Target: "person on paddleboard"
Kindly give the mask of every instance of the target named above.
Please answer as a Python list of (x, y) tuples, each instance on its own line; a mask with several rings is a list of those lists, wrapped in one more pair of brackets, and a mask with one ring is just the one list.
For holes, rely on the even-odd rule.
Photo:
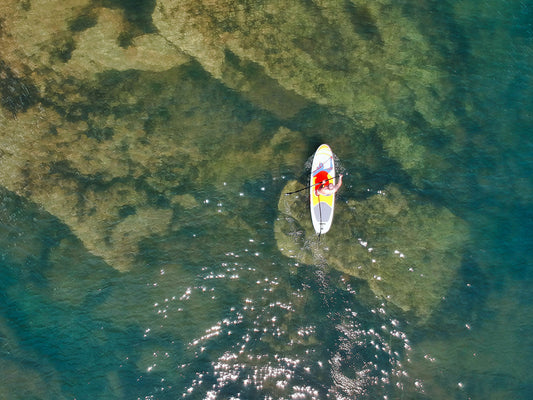
[(332, 183), (323, 183), (319, 185), (317, 190), (316, 191), (317, 195), (329, 196), (335, 194), (341, 186), (342, 184), (342, 179), (343, 175), (341, 174), (340, 173), (339, 178), (337, 184), (333, 185)]

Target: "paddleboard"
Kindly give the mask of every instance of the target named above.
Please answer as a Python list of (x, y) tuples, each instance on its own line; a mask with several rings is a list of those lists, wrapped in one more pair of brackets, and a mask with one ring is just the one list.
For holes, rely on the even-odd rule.
[(330, 148), (327, 144), (322, 144), (316, 151), (313, 159), (311, 171), (310, 184), (310, 203), (312, 222), (316, 233), (320, 235), (328, 232), (331, 226), (333, 219), (335, 196), (334, 194), (327, 196), (318, 194), (317, 190), (321, 185), (321, 181), (325, 184), (336, 183), (334, 161), (333, 154)]

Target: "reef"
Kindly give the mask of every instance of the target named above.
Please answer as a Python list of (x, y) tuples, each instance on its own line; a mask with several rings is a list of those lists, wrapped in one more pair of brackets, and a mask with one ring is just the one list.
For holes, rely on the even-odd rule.
[[(2, 98), (0, 113), (0, 185), (33, 202), (65, 223), (89, 251), (122, 272), (140, 265), (141, 248), (152, 239), (185, 230), (205, 190), (223, 197), (226, 189), (238, 193), (248, 181), (299, 174), (310, 151), (308, 133), (294, 130), (316, 108), (345, 119), (349, 136), (335, 137), (336, 121), (324, 125), (335, 145), (349, 147), (353, 140), (380, 141), (366, 152), (382, 151), (401, 168), (415, 186), (431, 182), (432, 176), (452, 167), (449, 160), (441, 159), (429, 143), (438, 142), (452, 150), (459, 139), (442, 49), (436, 49), (402, 8), (387, 0), (374, 2), (325, 0), (279, 5), (275, 2), (158, 0), (145, 6), (143, 19), (134, 18), (132, 9), (107, 2), (94, 4), (88, 0), (56, 1), (7, 1), (0, 4), (0, 86)], [(387, 186), (386, 195), (339, 205), (339, 219), (347, 221), (337, 235), (338, 255), (328, 255), (328, 261), (336, 268), (367, 280), (378, 294), (391, 297), (402, 309), (429, 310), (429, 296), (440, 297), (459, 262), (459, 244), (464, 238), (464, 227), (449, 211), (401, 196), (399, 186)], [(284, 232), (299, 232), (277, 224), (277, 237), (284, 252), (311, 262), (315, 254), (300, 249), (301, 242), (280, 239)], [(224, 224), (253, 231), (254, 222), (213, 208), (203, 218), (221, 218)], [(376, 207), (381, 219), (359, 213), (364, 208)], [(372, 174), (376, 156), (361, 153), (369, 162), (367, 174)], [(390, 195), (405, 206), (393, 215)], [(390, 289), (395, 279), (405, 283), (403, 292)], [(430, 290), (425, 299), (406, 295)], [(372, 254), (357, 240), (372, 243)], [(451, 264), (445, 274), (440, 265)], [(391, 271), (403, 271), (401, 279)], [(291, 217), (300, 224), (306, 219)]]
[[(177, 195), (186, 196), (203, 186), (233, 184), (264, 173), (273, 162), (283, 168), (295, 168), (304, 161), (303, 139), (299, 133), (270, 122), (267, 116), (252, 119), (246, 113), (262, 113), (259, 109), (226, 88), (207, 74), (187, 55), (156, 31), (143, 32), (132, 26), (125, 9), (94, 7), (87, 1), (73, 1), (68, 8), (62, 3), (29, 1), (25, 2), (4, 2), (0, 8), (2, 19), (2, 73), (0, 77), (4, 109), (0, 110), (2, 186), (34, 202), (69, 226), (87, 249), (118, 270), (127, 271), (135, 265), (141, 243), (151, 237), (168, 234), (186, 220), (181, 216), (179, 202), (172, 201)], [(242, 162), (254, 158), (254, 164), (242, 169)], [(236, 114), (234, 107), (241, 108), (241, 114)], [(290, 107), (273, 107), (279, 111)], [(40, 27), (37, 35), (32, 26)]]
[[(123, 271), (130, 270), (143, 239), (171, 232), (172, 223), (180, 225), (180, 201), (172, 200), (178, 195), (183, 196), (207, 184), (236, 189), (247, 179), (261, 175), (273, 161), (283, 168), (295, 168), (303, 163), (304, 151), (289, 154), (289, 149), (303, 148), (303, 139), (298, 133), (282, 127), (272, 130), (255, 121), (241, 121), (236, 117), (227, 117), (232, 112), (221, 102), (215, 106), (211, 122), (201, 122), (204, 128), (212, 132), (209, 136), (200, 136), (192, 128), (205, 117), (201, 98), (210, 87), (197, 89), (194, 85), (184, 89), (190, 91), (182, 103), (163, 111), (156, 105), (138, 104), (144, 102), (140, 92), (135, 103), (124, 106), (123, 117), (110, 113), (89, 113), (82, 118), (60, 115), (67, 113), (84, 113), (83, 108), (94, 104), (89, 95), (80, 98), (76, 111), (65, 109), (53, 110), (40, 106), (30, 108), (15, 119), (4, 114), (2, 135), (3, 155), (0, 164), (4, 172), (0, 178), (0, 183), (8, 189), (37, 203), (67, 224), (93, 254), (100, 256), (113, 267)], [(254, 159), (254, 164), (242, 169), (245, 159)], [(244, 151), (240, 149), (252, 147), (256, 150)], [(138, 108), (144, 111), (133, 117)], [(235, 138), (231, 141), (227, 140), (229, 133)], [(251, 141), (258, 146), (249, 145), (246, 141)], [(181, 89), (172, 87), (172, 93)], [(123, 93), (127, 98), (135, 95)]]
[[(463, 249), (468, 240), (468, 228), (465, 222), (445, 208), (434, 205), (392, 184), (377, 193), (363, 200), (337, 201), (336, 206), (334, 225), (328, 233), (318, 238), (311, 225), (306, 196), (281, 196), (278, 206), (280, 215), (275, 226), (275, 233), (278, 246), (285, 255), (305, 264), (326, 264), (349, 275), (365, 280), (375, 294), (402, 309), (424, 319), (434, 311), (445, 296), (462, 263)], [(284, 192), (296, 191), (303, 186), (294, 181), (287, 183)]]
[(323, 105), (351, 118), (365, 129), (374, 131), (383, 142), (384, 149), (419, 183), (432, 179), (431, 171), (452, 168), (448, 160), (441, 159), (424, 144), (432, 141), (447, 142), (452, 149), (458, 132), (451, 99), (451, 86), (447, 80), (442, 52), (435, 48), (401, 7), (389, 1), (347, 1), (325, 0), (310, 2), (292, 2), (281, 7), (272, 2), (224, 1), (216, 2), (204, 1), (159, 0), (154, 10), (153, 21), (159, 32), (182, 51), (199, 61), (205, 70), (230, 87), (243, 92), (250, 91), (242, 65), (255, 64), (289, 93), (295, 93), (311, 102)]

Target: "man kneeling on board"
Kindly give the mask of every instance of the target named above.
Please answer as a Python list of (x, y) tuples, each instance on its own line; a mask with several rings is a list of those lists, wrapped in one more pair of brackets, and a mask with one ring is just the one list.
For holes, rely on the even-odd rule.
[(331, 184), (333, 183), (325, 184), (321, 184), (316, 191), (317, 195), (329, 196), (335, 194), (341, 186), (342, 184), (342, 179), (343, 175), (341, 174), (336, 185)]

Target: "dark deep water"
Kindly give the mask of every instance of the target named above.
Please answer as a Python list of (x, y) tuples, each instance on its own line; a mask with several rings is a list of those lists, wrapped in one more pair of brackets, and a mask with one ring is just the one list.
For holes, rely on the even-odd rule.
[[(0, 363), (3, 372), (0, 385), (6, 398), (125, 399), (227, 398), (496, 399), (530, 399), (533, 395), (533, 381), (530, 370), (533, 353), (532, 237), (533, 85), (533, 5), (523, 1), (492, 1), (483, 3), (467, 2), (453, 17), (443, 2), (425, 3), (434, 25), (419, 24), (437, 48), (443, 31), (456, 42), (455, 53), (448, 55), (461, 142), (453, 148), (439, 136), (419, 137), (424, 146), (455, 167), (428, 171), (430, 178), (418, 185), (396, 162), (379, 151), (379, 139), (368, 136), (361, 140), (351, 121), (325, 107), (310, 103), (289, 118), (280, 118), (257, 107), (249, 98), (225, 87), (194, 62), (176, 71), (156, 73), (126, 71), (103, 74), (100, 83), (117, 96), (124, 92), (136, 99), (135, 106), (114, 107), (114, 112), (127, 120), (141, 109), (149, 110), (144, 129), (192, 132), (186, 139), (210, 150), (235, 140), (243, 154), (266, 144), (251, 133), (244, 139), (232, 136), (237, 128), (257, 122), (259, 132), (274, 132), (282, 125), (303, 133), (306, 148), (302, 160), (307, 159), (321, 142), (330, 143), (346, 174), (339, 201), (376, 192), (389, 182), (399, 182), (432, 202), (448, 208), (467, 223), (470, 233), (460, 270), (438, 309), (424, 323), (375, 296), (364, 283), (318, 262), (307, 265), (281, 255), (273, 235), (279, 196), (287, 179), (305, 180), (305, 171), (255, 168), (255, 160), (245, 157), (226, 171), (205, 171), (192, 153), (183, 157), (183, 168), (197, 182), (177, 204), (167, 197), (150, 193), (147, 203), (174, 210), (171, 233), (142, 240), (138, 260), (143, 267), (120, 273), (87, 250), (67, 225), (32, 202), (2, 188), (0, 210)], [(141, 16), (154, 8), (127, 3), (128, 15), (140, 31), (149, 32), (154, 28)], [(101, 88), (93, 86), (94, 100), (86, 105), (75, 105), (77, 119), (92, 113), (108, 113), (106, 103), (97, 102)], [(194, 122), (180, 129), (168, 110), (190, 106)], [(103, 140), (112, 133), (94, 129), (94, 136)], [(245, 180), (234, 170), (248, 169), (251, 175)], [(30, 100), (14, 108), (17, 113), (32, 105)], [(358, 147), (333, 147), (346, 142), (358, 143)], [(124, 207), (123, 216), (134, 215), (135, 210)], [(81, 183), (89, 187), (99, 184), (96, 180)], [(219, 155), (214, 149), (206, 158)], [(213, 182), (222, 177), (224, 186)]]

